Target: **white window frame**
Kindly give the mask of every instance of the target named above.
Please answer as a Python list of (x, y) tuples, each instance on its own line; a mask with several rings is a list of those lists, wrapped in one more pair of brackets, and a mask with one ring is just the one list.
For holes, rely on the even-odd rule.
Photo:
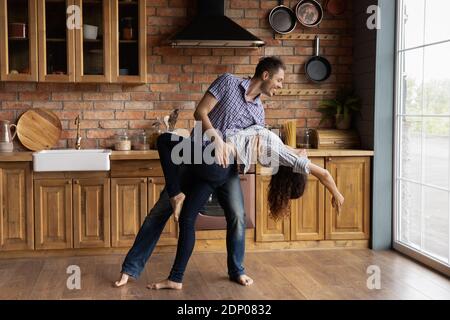
[[(403, 41), (404, 34), (403, 15), (403, 0), (398, 0), (396, 11), (396, 34), (395, 57), (395, 103), (394, 126), (394, 142), (393, 185), (393, 245), (394, 249), (407, 255), (416, 260), (449, 276), (450, 276), (450, 235), (449, 238), (449, 252), (447, 264), (439, 260), (420, 250), (400, 241), (399, 227), (400, 201), (400, 181), (407, 181), (404, 179), (400, 180), (401, 165), (400, 161), (401, 149), (401, 121), (405, 115), (400, 113), (402, 105), (402, 65), (403, 61), (402, 56), (402, 52), (412, 49), (431, 46), (450, 41), (450, 40), (432, 43), (402, 50), (401, 46)], [(416, 116), (424, 119), (425, 115), (413, 115), (408, 114), (407, 117)], [(419, 184), (422, 186), (427, 186), (421, 180)], [(438, 116), (450, 118), (450, 115)], [(449, 192), (449, 204), (450, 202), (450, 190), (445, 190)], [(450, 182), (450, 169), (449, 171), (449, 184)], [(421, 212), (423, 212), (423, 200), (422, 205)], [(423, 198), (423, 188), (422, 190), (422, 200)], [(449, 211), (449, 221), (450, 219), (450, 209)], [(422, 132), (422, 138), (424, 133)]]

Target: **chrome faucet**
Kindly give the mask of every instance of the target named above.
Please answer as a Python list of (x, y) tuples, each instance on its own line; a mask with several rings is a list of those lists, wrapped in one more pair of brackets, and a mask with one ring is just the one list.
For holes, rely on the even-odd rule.
[(78, 150), (82, 149), (81, 148), (81, 141), (80, 126), (80, 116), (78, 115), (75, 119), (75, 125), (77, 125), (77, 130), (76, 143), (75, 148)]

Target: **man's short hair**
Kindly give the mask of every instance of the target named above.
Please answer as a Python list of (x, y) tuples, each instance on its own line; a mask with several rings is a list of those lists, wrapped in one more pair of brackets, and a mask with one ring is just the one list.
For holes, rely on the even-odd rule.
[(276, 72), (277, 72), (281, 69), (286, 71), (286, 67), (283, 61), (279, 58), (274, 56), (269, 56), (271, 57), (267, 57), (261, 58), (256, 68), (255, 72), (254, 77), (262, 77), (262, 75), (264, 71), (268, 71), (271, 78)]

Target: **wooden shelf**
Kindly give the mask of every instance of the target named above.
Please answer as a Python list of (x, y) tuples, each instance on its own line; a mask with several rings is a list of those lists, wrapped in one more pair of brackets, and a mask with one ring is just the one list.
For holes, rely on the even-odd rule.
[(66, 42), (66, 39), (64, 38), (47, 38), (46, 41), (49, 42)]
[(119, 43), (128, 44), (134, 44), (138, 42), (137, 40), (119, 40)]
[(275, 95), (276, 96), (292, 96), (296, 95), (303, 96), (324, 95), (332, 95), (336, 94), (337, 90), (338, 89), (318, 89), (311, 88), (307, 89), (284, 89), (276, 90)]
[(338, 40), (340, 36), (339, 35), (331, 34), (315, 34), (295, 33), (292, 33), (288, 34), (284, 34), (286, 35), (280, 34), (275, 34), (275, 39), (288, 40), (314, 40), (315, 36), (319, 36), (321, 41), (322, 40)]

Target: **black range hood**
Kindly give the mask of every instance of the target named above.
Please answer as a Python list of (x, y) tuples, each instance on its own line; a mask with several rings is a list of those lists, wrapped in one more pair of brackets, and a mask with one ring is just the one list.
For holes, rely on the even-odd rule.
[(197, 5), (198, 11), (197, 15), (190, 24), (181, 31), (176, 34), (167, 41), (172, 47), (195, 47), (218, 48), (257, 48), (265, 45), (266, 43), (224, 15), (224, 0), (198, 0)]

